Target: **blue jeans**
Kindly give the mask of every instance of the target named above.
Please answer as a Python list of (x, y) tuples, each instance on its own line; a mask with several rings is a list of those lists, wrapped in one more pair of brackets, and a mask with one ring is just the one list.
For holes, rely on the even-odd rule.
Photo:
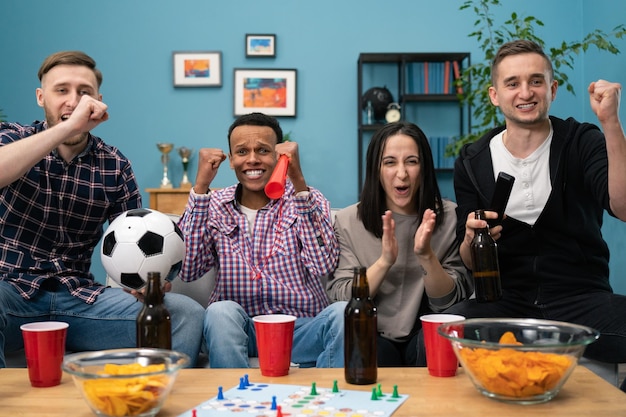
[[(209, 355), (209, 363), (212, 368), (249, 368), (249, 357), (257, 357), (256, 335), (252, 318), (248, 315), (240, 305), (233, 301), (220, 301), (210, 304), (206, 310), (204, 325), (204, 334), (206, 345)], [(335, 302), (324, 309), (315, 317), (307, 317), (297, 318), (295, 322), (294, 335), (291, 361), (302, 367), (314, 367), (323, 368), (336, 367), (341, 368), (344, 364), (344, 312), (347, 302)]]
[[(55, 291), (41, 291), (29, 301), (22, 298), (11, 284), (0, 280), (0, 369), (6, 366), (4, 353), (23, 349), (23, 341), (20, 326), (25, 323), (51, 320), (69, 323), (66, 345), (68, 351), (84, 351), (136, 347), (136, 317), (143, 304), (120, 288), (108, 288), (98, 296), (97, 301), (90, 305), (71, 295), (63, 285)], [(165, 304), (172, 318), (172, 349), (189, 355), (191, 362), (188, 366), (194, 366), (198, 356), (202, 341), (202, 323), (204, 310), (202, 306), (190, 298), (180, 294), (166, 293)]]

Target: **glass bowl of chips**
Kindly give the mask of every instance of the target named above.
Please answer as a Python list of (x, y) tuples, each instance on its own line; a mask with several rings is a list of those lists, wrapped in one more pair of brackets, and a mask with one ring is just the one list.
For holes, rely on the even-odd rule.
[(492, 399), (522, 404), (531, 404), (549, 401), (556, 396), (576, 366), (587, 345), (597, 340), (599, 336), (599, 332), (591, 328), (570, 323), (546, 320), (502, 318), (486, 319), (471, 319), (443, 324), (438, 329), (439, 334), (449, 339), (463, 369), (479, 392)]
[(77, 353), (68, 355), (64, 359), (62, 367), (64, 371), (72, 375), (74, 382), (89, 406), (96, 415), (104, 417), (124, 417), (128, 416), (151, 417), (158, 413), (171, 390), (180, 369), (189, 363), (189, 358), (186, 354), (170, 350), (146, 348), (129, 348)]

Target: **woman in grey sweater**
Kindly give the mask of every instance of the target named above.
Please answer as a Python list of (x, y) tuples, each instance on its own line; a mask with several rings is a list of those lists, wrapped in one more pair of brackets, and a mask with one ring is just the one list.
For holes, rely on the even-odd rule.
[(456, 222), (455, 203), (441, 198), (428, 139), (417, 125), (406, 122), (389, 123), (375, 133), (368, 147), (366, 159), (366, 176), (360, 202), (337, 212), (334, 228), (340, 244), (341, 253), (338, 268), (328, 282), (327, 291), (331, 301), (350, 300), (353, 267), (361, 265), (366, 266), (371, 296), (378, 307), (378, 366), (425, 366), (425, 352), (418, 352), (420, 344), (416, 342), (421, 328), (420, 316), (429, 312), (439, 312), (470, 296), (473, 291), (472, 283), (459, 255), (455, 229)]

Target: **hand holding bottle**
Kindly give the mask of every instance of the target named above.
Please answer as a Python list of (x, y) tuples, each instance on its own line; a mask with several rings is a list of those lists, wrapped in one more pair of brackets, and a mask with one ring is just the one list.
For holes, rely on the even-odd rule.
[[(499, 300), (502, 296), (500, 274), (498, 258), (497, 245), (495, 241), (489, 233), (489, 229), (486, 225), (485, 227), (476, 229), (470, 247), (472, 262), (472, 273), (474, 280), (476, 300), (479, 302), (490, 302)], [(475, 210), (475, 220), (485, 220), (485, 215), (483, 210)]]

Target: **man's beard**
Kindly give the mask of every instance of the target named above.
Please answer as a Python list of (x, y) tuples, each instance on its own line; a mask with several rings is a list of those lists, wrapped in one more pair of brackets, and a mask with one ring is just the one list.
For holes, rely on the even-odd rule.
[(83, 144), (87, 141), (88, 133), (83, 133), (78, 135), (77, 135), (67, 139), (67, 140), (63, 142), (63, 145), (68, 146), (74, 146), (78, 145)]

